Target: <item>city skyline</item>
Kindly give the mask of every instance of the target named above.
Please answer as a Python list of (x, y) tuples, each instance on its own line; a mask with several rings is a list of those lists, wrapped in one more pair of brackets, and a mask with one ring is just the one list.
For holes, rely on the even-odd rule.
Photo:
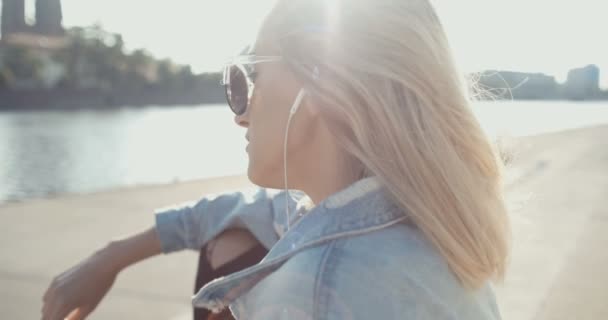
[[(434, 3), (441, 17), (458, 62), (466, 73), (490, 69), (542, 72), (556, 77), (559, 82), (565, 81), (569, 69), (594, 64), (602, 70), (608, 70), (608, 44), (601, 43), (600, 29), (608, 30), (608, 21), (602, 18), (602, 4), (592, 0), (554, 2), (547, 0), (526, 1), (514, 0), (507, 3), (496, 0), (465, 0), (457, 3), (447, 0), (435, 0)], [(121, 2), (117, 0), (95, 1), (62, 0), (64, 27), (99, 23), (107, 30), (123, 34), (128, 49), (144, 48), (157, 57), (167, 57), (179, 63), (191, 65), (195, 71), (217, 71), (228, 57), (254, 38), (257, 27), (275, 0), (260, 0), (256, 1), (234, 0), (217, 1), (205, 0), (174, 0), (169, 8), (165, 3), (136, 0)], [(32, 19), (35, 0), (26, 0), (26, 15)], [(602, 88), (608, 88), (608, 74), (602, 73), (600, 79)], [(136, 14), (138, 23), (133, 23), (133, 18), (129, 14)]]

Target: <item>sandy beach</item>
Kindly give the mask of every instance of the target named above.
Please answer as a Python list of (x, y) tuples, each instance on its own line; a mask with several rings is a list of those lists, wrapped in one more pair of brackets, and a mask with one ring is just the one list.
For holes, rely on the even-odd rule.
[[(608, 126), (597, 126), (510, 140), (508, 146), (514, 155), (506, 176), (506, 198), (510, 208), (513, 232), (513, 248), (509, 272), (505, 283), (495, 285), (503, 319), (608, 319), (608, 252), (605, 248), (608, 240)], [(153, 209), (171, 204), (198, 199), (206, 194), (252, 186), (244, 175), (166, 185), (129, 188), (84, 195), (72, 195), (1, 205), (0, 210), (0, 313), (2, 319), (39, 319), (43, 293), (54, 276), (75, 264), (109, 241), (150, 227), (154, 224)], [(148, 259), (121, 273), (113, 288), (89, 319), (191, 319), (190, 297), (192, 293), (198, 252), (188, 251)]]

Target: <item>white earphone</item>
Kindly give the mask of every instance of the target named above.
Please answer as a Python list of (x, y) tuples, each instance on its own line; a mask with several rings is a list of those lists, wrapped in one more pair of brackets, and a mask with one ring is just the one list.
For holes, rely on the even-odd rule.
[(288, 187), (287, 176), (287, 146), (289, 129), (290, 123), (292, 118), (298, 110), (302, 100), (307, 93), (303, 87), (299, 92), (290, 110), (289, 116), (287, 122), (285, 137), (284, 142), (284, 177), (286, 196), (286, 206), (287, 232), (290, 226), (289, 205), (288, 197), (291, 197)]
[(301, 101), (304, 97), (306, 93), (305, 89), (303, 87), (299, 92), (290, 111), (290, 116), (294, 116), (292, 115), (295, 114), (301, 104)]

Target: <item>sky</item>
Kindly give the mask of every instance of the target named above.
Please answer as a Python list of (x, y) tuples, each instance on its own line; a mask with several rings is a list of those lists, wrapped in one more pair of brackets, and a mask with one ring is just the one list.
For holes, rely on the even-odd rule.
[[(602, 69), (602, 86), (608, 89), (608, 42), (601, 40), (608, 37), (600, 31), (608, 29), (608, 2), (600, 0), (433, 0), (442, 20), (458, 62), (464, 71), (478, 71), (486, 69), (493, 69), (541, 72), (556, 76), (558, 81), (563, 81), (569, 69), (593, 63)], [(65, 26), (100, 24), (109, 31), (122, 33), (128, 48), (133, 49), (143, 47), (159, 58), (167, 57), (179, 63), (191, 64), (195, 71), (218, 71), (228, 58), (254, 39), (259, 24), (273, 4), (275, 0), (179, 0), (165, 1), (143, 0), (62, 0)], [(35, 0), (27, 0), (27, 10), (31, 13)]]

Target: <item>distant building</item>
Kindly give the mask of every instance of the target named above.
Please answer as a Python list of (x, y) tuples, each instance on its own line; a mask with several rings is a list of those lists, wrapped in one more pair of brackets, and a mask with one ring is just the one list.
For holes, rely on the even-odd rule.
[(564, 86), (564, 91), (566, 98), (579, 100), (597, 97), (600, 93), (600, 68), (594, 65), (589, 65), (585, 67), (571, 70), (568, 74), (567, 80)]
[(20, 37), (25, 34), (30, 37), (35, 35), (50, 36), (63, 36), (65, 31), (62, 26), (62, 8), (60, 0), (36, 0), (35, 23), (34, 27), (29, 25), (25, 22), (25, 0), (2, 0), (2, 22), (0, 26), (2, 39), (4, 41), (10, 41), (14, 37)]
[(4, 38), (8, 35), (12, 33), (22, 32), (27, 29), (27, 25), (25, 21), (25, 5), (24, 0), (2, 0), (2, 13), (0, 29), (2, 38)]
[(59, 36), (64, 34), (64, 30), (62, 26), (62, 9), (60, 0), (36, 0), (36, 19), (35, 30), (38, 34), (54, 36)]
[(11, 78), (11, 87), (15, 89), (54, 88), (64, 76), (66, 72), (65, 67), (53, 60), (54, 50), (65, 47), (68, 43), (62, 24), (62, 9), (60, 0), (36, 0), (36, 23), (32, 26), (27, 24), (25, 20), (25, 0), (0, 0), (2, 4), (2, 10), (0, 52), (0, 72), (2, 72), (6, 62), (8, 52), (12, 50), (14, 58), (16, 48), (27, 49), (28, 59), (36, 60), (39, 64), (31, 74), (11, 75), (1, 77), (6, 81), (7, 76)]

